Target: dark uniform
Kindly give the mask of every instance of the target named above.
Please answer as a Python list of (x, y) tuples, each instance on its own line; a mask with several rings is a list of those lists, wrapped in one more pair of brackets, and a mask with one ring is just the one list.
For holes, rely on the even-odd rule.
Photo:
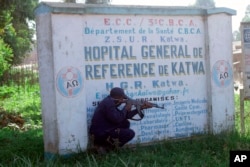
[[(118, 90), (121, 88), (114, 88), (113, 92), (111, 89), (111, 94), (101, 101), (101, 102), (96, 109), (94, 114), (92, 120), (90, 128), (90, 134), (93, 140), (94, 140), (94, 144), (98, 146), (102, 146), (106, 147), (107, 146), (113, 148), (117, 147), (121, 147), (128, 142), (135, 136), (135, 132), (131, 129), (130, 128), (130, 122), (127, 120), (130, 119), (135, 115), (137, 114), (137, 110), (129, 111), (128, 112), (125, 106), (121, 111), (117, 108), (120, 104), (117, 105), (116, 101), (113, 97), (116, 93), (121, 94), (126, 98), (126, 96), (123, 91), (124, 90)], [(114, 92), (114, 91), (119, 91), (115, 93)]]

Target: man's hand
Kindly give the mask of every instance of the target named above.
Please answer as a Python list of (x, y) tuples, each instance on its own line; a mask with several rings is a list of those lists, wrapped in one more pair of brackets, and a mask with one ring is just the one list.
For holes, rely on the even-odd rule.
[(132, 105), (131, 103), (127, 103), (125, 107), (126, 111), (131, 111)]

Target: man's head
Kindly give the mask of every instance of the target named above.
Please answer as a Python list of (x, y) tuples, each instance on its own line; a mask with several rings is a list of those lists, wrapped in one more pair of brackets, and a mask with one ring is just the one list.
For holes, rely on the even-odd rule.
[(120, 99), (121, 98), (126, 99), (127, 97), (124, 92), (124, 90), (118, 87), (114, 87), (116, 88), (112, 88), (110, 92), (110, 96), (113, 98), (117, 98)]
[(116, 88), (112, 88), (110, 92), (110, 95), (114, 100), (116, 104), (121, 104), (123, 101), (123, 99), (127, 99), (127, 97), (124, 92), (124, 90), (118, 87), (114, 87)]

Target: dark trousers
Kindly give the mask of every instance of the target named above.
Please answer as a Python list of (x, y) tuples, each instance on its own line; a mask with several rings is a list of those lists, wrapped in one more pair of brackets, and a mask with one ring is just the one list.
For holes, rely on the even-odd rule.
[(94, 136), (94, 144), (96, 145), (103, 146), (107, 146), (111, 148), (121, 147), (128, 142), (134, 138), (135, 134), (135, 132), (131, 129), (130, 128), (130, 122), (127, 120), (123, 121), (118, 127), (112, 130), (106, 132), (105, 135), (99, 136)]

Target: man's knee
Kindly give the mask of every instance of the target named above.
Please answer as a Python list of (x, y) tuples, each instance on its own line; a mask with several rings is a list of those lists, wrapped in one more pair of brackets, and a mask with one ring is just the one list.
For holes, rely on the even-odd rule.
[(135, 132), (134, 131), (130, 129), (131, 130), (130, 133), (130, 140), (134, 138), (135, 134)]
[(133, 139), (135, 135), (135, 132), (131, 129), (127, 129), (126, 131), (122, 136), (123, 139), (124, 137), (124, 141), (127, 142)]

